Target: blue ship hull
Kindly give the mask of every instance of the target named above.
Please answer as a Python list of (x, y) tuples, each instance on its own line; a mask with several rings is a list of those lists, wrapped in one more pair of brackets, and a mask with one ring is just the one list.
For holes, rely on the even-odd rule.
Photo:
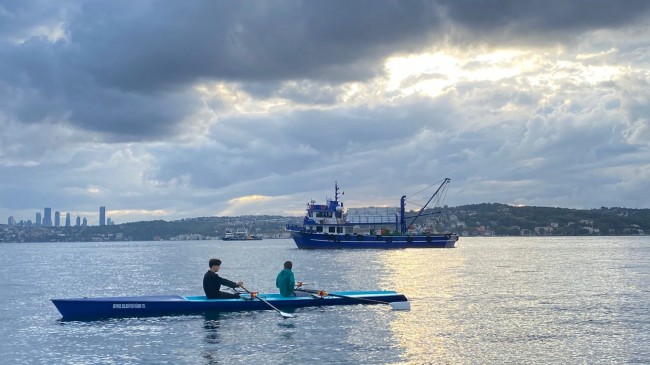
[(335, 235), (315, 233), (309, 233), (301, 231), (291, 231), (292, 237), (298, 248), (303, 249), (389, 249), (412, 248), (453, 248), (458, 238), (457, 234), (438, 235), (398, 236), (350, 235)]
[[(250, 299), (250, 295), (244, 295), (239, 299), (215, 299), (209, 300), (204, 296), (159, 295), (161, 296), (145, 296), (90, 298), (52, 299), (53, 303), (61, 314), (63, 320), (90, 320), (117, 317), (142, 317), (213, 312), (223, 312), (261, 310), (270, 310), (270, 306), (257, 299)], [(347, 292), (331, 292), (332, 296), (321, 297), (307, 296), (301, 296), (283, 297), (278, 294), (257, 294), (262, 298), (277, 308), (292, 308), (316, 306), (348, 305), (357, 304), (372, 304), (372, 302), (363, 301), (363, 299), (386, 302), (387, 303), (409, 301), (404, 295), (393, 291), (351, 291)], [(342, 295), (350, 298), (337, 297), (333, 295)]]

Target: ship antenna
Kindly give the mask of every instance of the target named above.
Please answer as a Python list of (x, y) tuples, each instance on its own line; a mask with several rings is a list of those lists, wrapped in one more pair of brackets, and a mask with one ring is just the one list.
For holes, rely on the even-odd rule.
[(338, 202), (338, 191), (339, 189), (337, 181), (335, 181), (335, 201)]

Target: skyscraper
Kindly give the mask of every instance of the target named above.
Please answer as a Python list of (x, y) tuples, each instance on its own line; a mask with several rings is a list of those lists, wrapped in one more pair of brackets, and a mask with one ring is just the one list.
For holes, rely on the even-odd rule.
[(80, 216), (77, 216), (76, 219), (76, 225), (78, 228), (81, 224), (81, 220)]
[(40, 212), (37, 212), (36, 215), (36, 225), (39, 226), (42, 224), (42, 217)]
[(44, 209), (43, 225), (46, 226), (52, 226), (52, 221), (51, 208), (47, 207)]
[(66, 213), (65, 222), (65, 227), (70, 227), (71, 225), (71, 217), (70, 213)]
[(85, 227), (87, 226), (87, 219), (88, 218), (84, 217), (82, 222), (82, 226)]
[(57, 211), (55, 213), (55, 227), (60, 227), (60, 213), (61, 212)]
[(105, 208), (104, 206), (100, 206), (99, 215), (99, 224), (100, 226), (104, 226), (106, 225), (105, 214)]

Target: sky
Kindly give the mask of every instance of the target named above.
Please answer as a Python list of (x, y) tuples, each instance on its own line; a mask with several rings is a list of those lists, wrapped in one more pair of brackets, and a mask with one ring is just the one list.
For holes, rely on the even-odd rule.
[(447, 178), (452, 179), (443, 203), (452, 206), (485, 203), (589, 209), (604, 207), (650, 208), (650, 0), (565, 0), (297, 1), (293, 0), (99, 1), (0, 0), (0, 224), (12, 216), (17, 220), (32, 220), (45, 208), (87, 218), (90, 224), (97, 224), (99, 206), (106, 206), (107, 213), (117, 224), (145, 220), (244, 215), (303, 215), (306, 202), (334, 197), (334, 182), (338, 180), (346, 207), (398, 206), (401, 195), (422, 205), (429, 196), (414, 194)]

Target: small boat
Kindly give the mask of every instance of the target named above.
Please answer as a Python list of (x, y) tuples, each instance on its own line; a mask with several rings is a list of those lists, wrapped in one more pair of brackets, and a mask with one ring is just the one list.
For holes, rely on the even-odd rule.
[(249, 234), (247, 230), (245, 229), (237, 229), (239, 230), (233, 232), (231, 229), (226, 229), (226, 231), (224, 237), (222, 237), (222, 240), (227, 241), (237, 241), (258, 240), (262, 240), (262, 237), (257, 236)]
[[(436, 196), (440, 196), (451, 180), (446, 177), (426, 203), (415, 216), (406, 217), (405, 208), (406, 195), (401, 197), (399, 210), (386, 208), (381, 212), (377, 209), (369, 214), (353, 214), (349, 208), (346, 214), (343, 207), (343, 202), (339, 201), (339, 188), (336, 181), (334, 200), (328, 199), (326, 204), (316, 204), (313, 200), (307, 204), (306, 215), (303, 220), (303, 225), (287, 225), (286, 229), (291, 235), (298, 248), (303, 249), (371, 249), (426, 248), (454, 248), (459, 235), (452, 232), (437, 233), (421, 232), (414, 232), (414, 224), (419, 217), (441, 212), (425, 213), (425, 209)], [(395, 226), (393, 231), (385, 229), (389, 226)]]
[(240, 294), (241, 298), (237, 299), (208, 299), (204, 296), (191, 296), (171, 295), (116, 297), (52, 299), (53, 303), (61, 314), (63, 320), (90, 320), (117, 317), (139, 317), (173, 315), (212, 312), (222, 312), (264, 310), (282, 308), (290, 308), (361, 304), (392, 304), (409, 301), (404, 295), (393, 291), (343, 291), (299, 296), (283, 297), (279, 294)]

